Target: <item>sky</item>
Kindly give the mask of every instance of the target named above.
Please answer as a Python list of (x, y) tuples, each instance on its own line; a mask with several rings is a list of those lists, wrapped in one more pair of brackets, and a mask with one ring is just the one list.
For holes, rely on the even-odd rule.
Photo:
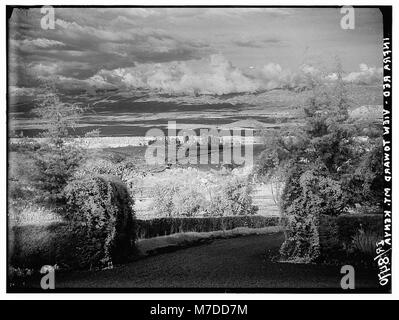
[(12, 93), (33, 91), (43, 79), (52, 79), (62, 89), (103, 89), (124, 88), (132, 91), (142, 89), (174, 94), (223, 94), (241, 92), (253, 92), (281, 87), (286, 85), (295, 86), (307, 79), (310, 74), (333, 80), (336, 76), (332, 67), (337, 56), (342, 65), (346, 81), (362, 84), (379, 83), (382, 73), (382, 15), (378, 9), (368, 8), (355, 8), (355, 28), (351, 30), (342, 30), (340, 23), (342, 16), (338, 8), (106, 8), (55, 8), (55, 28), (44, 30), (41, 26), (42, 13), (39, 8), (14, 11), (9, 21), (9, 83)]

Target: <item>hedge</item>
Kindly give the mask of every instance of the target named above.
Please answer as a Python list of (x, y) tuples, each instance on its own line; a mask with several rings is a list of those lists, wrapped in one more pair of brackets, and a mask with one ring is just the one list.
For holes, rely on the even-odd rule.
[(39, 269), (44, 265), (53, 265), (57, 264), (63, 266), (71, 266), (78, 265), (77, 256), (73, 254), (77, 244), (76, 239), (69, 230), (69, 224), (65, 222), (52, 222), (39, 225), (18, 225), (9, 228), (8, 253), (9, 261), (9, 265), (14, 267)]
[[(9, 228), (9, 265), (22, 268), (32, 268), (37, 269), (44, 265), (52, 265), (57, 264), (64, 268), (66, 267), (76, 269), (87, 268), (90, 256), (81, 255), (83, 250), (81, 237), (77, 237), (76, 233), (72, 232), (70, 223), (66, 222), (54, 222), (41, 225), (28, 225), (14, 226)], [(186, 218), (161, 218), (150, 220), (136, 220), (135, 226), (131, 226), (130, 232), (132, 237), (136, 235), (140, 238), (148, 238), (166, 235), (181, 232), (205, 232), (221, 230), (230, 230), (238, 227), (259, 228), (279, 225), (279, 217), (255, 216), (228, 216), (224, 217)], [(102, 253), (101, 244), (102, 242), (98, 241), (98, 250)]]
[(228, 216), (220, 217), (174, 218), (170, 217), (162, 218), (158, 218), (150, 220), (138, 220), (136, 225), (138, 238), (149, 238), (183, 232), (206, 232), (222, 230), (229, 230), (240, 227), (257, 228), (261, 228), (269, 226), (277, 226), (280, 222), (280, 218), (275, 216), (269, 216), (249, 215), (247, 216)]
[(75, 180), (70, 182), (65, 189), (65, 195), (67, 202), (67, 208), (65, 216), (71, 227), (71, 231), (80, 242), (76, 248), (76, 254), (79, 258), (79, 267), (86, 268), (106, 267), (113, 264), (122, 262), (133, 252), (135, 237), (134, 213), (132, 209), (133, 202), (125, 184), (115, 176), (111, 176), (99, 175)]
[(56, 264), (67, 269), (91, 269), (108, 267), (115, 263), (120, 263), (125, 261), (134, 253), (135, 227), (131, 200), (126, 187), (122, 182), (114, 177), (104, 176), (93, 176), (70, 182), (65, 189), (65, 197), (67, 202), (62, 221), (38, 225), (26, 225), (9, 227), (9, 251), (10, 265), (14, 267), (37, 269), (44, 265), (52, 265)]

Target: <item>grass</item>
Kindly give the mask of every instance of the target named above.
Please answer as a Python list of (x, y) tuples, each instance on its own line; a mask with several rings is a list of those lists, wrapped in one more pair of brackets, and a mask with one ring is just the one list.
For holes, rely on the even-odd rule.
[[(271, 233), (224, 239), (215, 239), (214, 241), (164, 254), (158, 254), (126, 264), (117, 266), (110, 270), (79, 272), (58, 272), (56, 276), (56, 290), (70, 292), (78, 289), (89, 288), (117, 290), (122, 287), (133, 292), (161, 292), (180, 292), (194, 289), (203, 292), (209, 292), (213, 290), (220, 292), (269, 292), (274, 289), (286, 292), (290, 290), (312, 292), (334, 292), (345, 293), (340, 286), (341, 277), (340, 266), (278, 263), (270, 260), (270, 255), (278, 251), (284, 239), (282, 232)], [(377, 292), (380, 288), (374, 271), (355, 266), (356, 272), (356, 290), (370, 290)], [(40, 291), (40, 274), (29, 279), (28, 287)]]
[(142, 255), (150, 255), (157, 252), (164, 251), (181, 247), (185, 247), (214, 240), (215, 239), (225, 239), (233, 237), (252, 235), (257, 235), (274, 233), (282, 231), (280, 226), (272, 226), (270, 227), (252, 229), (245, 227), (241, 227), (230, 230), (205, 232), (190, 232), (178, 233), (166, 236), (161, 236), (153, 238), (137, 240), (136, 244), (137, 248)]

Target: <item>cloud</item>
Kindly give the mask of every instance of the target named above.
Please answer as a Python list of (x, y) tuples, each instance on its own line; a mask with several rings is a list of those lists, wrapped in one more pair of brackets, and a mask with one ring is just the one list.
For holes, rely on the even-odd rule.
[(112, 70), (101, 70), (94, 76), (86, 80), (94, 85), (104, 86), (106, 84), (119, 88), (148, 90), (170, 94), (181, 95), (213, 94), (218, 95), (231, 93), (252, 92), (259, 90), (259, 84), (247, 76), (239, 69), (235, 67), (223, 55), (210, 55), (209, 57), (197, 60), (193, 60), (176, 62), (141, 64), (130, 68), (120, 68)]
[(234, 44), (240, 47), (259, 48), (263, 48), (269, 45), (273, 45), (281, 44), (281, 40), (274, 38), (262, 39), (258, 40), (252, 39), (245, 39), (241, 38), (243, 39), (237, 39), (232, 41), (233, 43)]
[(371, 84), (382, 83), (383, 72), (383, 68), (370, 67), (366, 64), (363, 63), (359, 65), (360, 69), (360, 71), (356, 72), (352, 72), (345, 76), (343, 78), (344, 81), (356, 84), (370, 85)]
[(48, 39), (44, 38), (38, 38), (36, 39), (25, 39), (21, 40), (11, 39), (10, 44), (13, 49), (19, 49), (25, 51), (29, 51), (35, 49), (46, 49), (52, 47), (61, 47), (66, 45), (62, 42)]
[[(295, 72), (288, 69), (283, 69), (279, 64), (269, 63), (258, 69), (248, 72), (244, 72), (236, 67), (221, 54), (214, 54), (202, 59), (194, 60), (159, 63), (148, 63), (138, 64), (132, 67), (112, 69), (102, 69), (94, 75), (86, 79), (79, 80), (72, 77), (58, 77), (58, 84), (64, 89), (118, 89), (130, 91), (147, 91), (155, 93), (162, 93), (172, 95), (221, 95), (235, 93), (252, 93), (280, 88), (297, 89), (304, 89), (311, 88), (315, 81), (336, 81), (338, 77), (335, 73), (325, 74), (312, 65), (304, 64)], [(352, 72), (343, 78), (345, 82), (360, 84), (374, 84), (381, 80), (380, 69), (368, 67), (362, 63), (360, 72)], [(38, 73), (50, 73), (54, 70), (51, 65), (45, 67), (41, 65), (36, 67)]]
[(75, 81), (69, 77), (58, 78), (62, 87), (71, 89), (92, 87), (98, 89), (142, 90), (173, 95), (219, 95), (235, 93), (251, 93), (279, 88), (292, 88), (306, 85), (309, 77), (316, 76), (317, 70), (313, 67), (306, 65), (298, 72), (294, 73), (289, 70), (284, 70), (279, 64), (271, 63), (267, 64), (260, 69), (250, 73), (245, 73), (240, 69), (236, 67), (221, 54), (214, 54), (202, 59), (174, 62), (137, 64), (136, 66), (127, 68), (119, 68), (111, 70), (103, 69), (88, 79)]
[[(160, 25), (157, 19), (164, 20), (167, 15), (161, 10), (146, 8), (98, 8), (94, 9), (62, 8), (57, 8), (55, 16), (56, 20), (55, 30), (42, 30), (39, 22), (43, 15), (38, 8), (33, 8), (25, 12), (15, 10), (10, 21), (10, 52), (22, 58), (27, 64), (34, 63), (41, 63), (45, 67), (50, 62), (57, 61), (61, 63), (73, 60), (83, 63), (91, 63), (90, 76), (87, 68), (82, 68), (80, 73), (77, 67), (69, 70), (65, 67), (59, 68), (60, 76), (69, 77), (86, 78), (95, 74), (102, 69), (112, 69), (132, 66), (138, 63), (178, 61), (198, 58), (210, 53), (209, 46), (204, 40), (200, 40), (195, 37), (183, 36), (176, 30), (165, 30), (164, 25)], [(24, 79), (23, 75), (17, 78)]]
[(22, 96), (34, 96), (36, 93), (36, 88), (31, 88), (19, 87), (12, 85), (10, 85), (9, 88), (9, 93), (10, 95), (15, 97)]
[(207, 15), (223, 16), (229, 18), (237, 18), (248, 15), (253, 14), (265, 14), (275, 16), (281, 16), (290, 15), (293, 11), (293, 9), (287, 8), (248, 8), (243, 7), (239, 8), (214, 8), (205, 10), (204, 13)]

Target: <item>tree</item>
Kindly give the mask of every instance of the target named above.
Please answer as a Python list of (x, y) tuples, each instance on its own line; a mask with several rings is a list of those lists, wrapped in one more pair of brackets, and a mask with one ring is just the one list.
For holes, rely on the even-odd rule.
[(39, 148), (33, 155), (36, 168), (36, 173), (32, 178), (34, 186), (39, 192), (38, 197), (40, 201), (58, 204), (63, 203), (63, 190), (84, 157), (84, 151), (74, 141), (73, 129), (76, 127), (78, 121), (85, 109), (79, 103), (72, 103), (62, 102), (54, 85), (46, 83), (43, 87), (43, 93), (37, 106), (33, 111), (37, 116), (44, 129), (40, 136), (44, 139)]
[(284, 185), (280, 201), (280, 207), (286, 228), (286, 239), (280, 251), (284, 258), (305, 261), (313, 261), (317, 259), (320, 253), (318, 239), (319, 216), (323, 214), (328, 215), (338, 215), (346, 211), (358, 202), (367, 198), (372, 201), (378, 193), (382, 175), (382, 160), (379, 150), (374, 148), (383, 144), (363, 143), (359, 140), (360, 131), (353, 123), (349, 116), (349, 110), (351, 103), (347, 96), (346, 88), (342, 80), (340, 68), (338, 68), (337, 79), (333, 85), (320, 83), (313, 89), (312, 94), (307, 104), (304, 108), (304, 122), (301, 126), (290, 129), (283, 130), (270, 137), (267, 143), (267, 148), (262, 155), (257, 168), (258, 174), (270, 179), (284, 172)]

